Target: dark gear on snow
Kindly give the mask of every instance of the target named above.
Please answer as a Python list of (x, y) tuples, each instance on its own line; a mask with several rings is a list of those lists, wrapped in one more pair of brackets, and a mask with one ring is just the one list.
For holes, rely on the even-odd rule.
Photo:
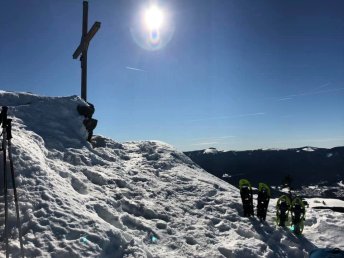
[(285, 227), (287, 222), (289, 221), (289, 213), (291, 202), (288, 196), (284, 195), (278, 199), (276, 206), (276, 210), (277, 224), (279, 226)]
[(87, 102), (86, 105), (78, 105), (77, 108), (78, 114), (85, 117), (83, 123), (88, 133), (87, 140), (90, 141), (91, 141), (93, 134), (93, 132), (97, 125), (97, 120), (92, 118), (93, 115), (95, 111), (94, 105), (90, 103)]
[(305, 207), (303, 200), (299, 197), (295, 197), (292, 202), (291, 205), (290, 209), (291, 213), (291, 230), (296, 234), (302, 234), (303, 228), (304, 228), (305, 212), (306, 212)]
[(247, 217), (254, 216), (253, 202), (253, 198), (252, 189), (251, 185), (249, 181), (245, 179), (241, 179), (239, 182), (240, 193), (242, 201), (244, 213), (244, 216)]
[(258, 193), (257, 206), (257, 217), (261, 220), (265, 221), (267, 212), (268, 206), (270, 200), (271, 192), (270, 194), (270, 189), (267, 185), (263, 183), (259, 183)]

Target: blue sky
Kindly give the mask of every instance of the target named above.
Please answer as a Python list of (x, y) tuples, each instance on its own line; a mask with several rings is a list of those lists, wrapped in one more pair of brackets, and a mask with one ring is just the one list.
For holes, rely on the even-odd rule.
[[(150, 1), (125, 1), (89, 1), (89, 27), (97, 20), (103, 24), (91, 43), (88, 53), (88, 100), (96, 106), (95, 116), (99, 122), (95, 133), (105, 135), (118, 141), (137, 140), (159, 140), (167, 142), (184, 151), (215, 147), (226, 150), (238, 150), (264, 148), (285, 148), (309, 145), (321, 147), (330, 147), (344, 145), (344, 2), (339, 0), (324, 1), (302, 1), (298, 0), (280, 1), (188, 0), (154, 1), (164, 11), (165, 21), (161, 38), (162, 46), (151, 51), (138, 44), (142, 21), (141, 14)], [(0, 90), (25, 91), (51, 96), (80, 95), (80, 62), (72, 59), (72, 55), (80, 41), (81, 33), (82, 1), (58, 0), (13, 0), (1, 2), (0, 17)]]

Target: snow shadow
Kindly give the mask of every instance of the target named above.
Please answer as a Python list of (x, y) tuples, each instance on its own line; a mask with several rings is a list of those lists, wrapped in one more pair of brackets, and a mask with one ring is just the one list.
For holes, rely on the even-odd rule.
[(282, 227), (276, 228), (271, 226), (266, 222), (261, 222), (255, 219), (251, 219), (252, 224), (257, 233), (260, 235), (262, 241), (267, 244), (270, 249), (272, 250), (276, 257), (282, 257), (295, 258), (304, 257), (310, 253), (314, 249), (318, 247), (303, 236), (298, 236), (292, 233), (287, 227), (283, 228)]

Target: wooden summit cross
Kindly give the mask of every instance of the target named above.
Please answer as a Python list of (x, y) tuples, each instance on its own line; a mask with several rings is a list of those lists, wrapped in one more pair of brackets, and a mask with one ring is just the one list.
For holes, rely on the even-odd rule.
[(100, 22), (95, 22), (89, 31), (88, 30), (88, 3), (87, 1), (83, 1), (83, 13), (82, 34), (81, 41), (78, 47), (75, 51), (73, 55), (73, 59), (77, 59), (80, 55), (81, 69), (82, 69), (81, 82), (81, 98), (87, 101), (87, 52), (89, 44), (91, 40), (99, 29), (101, 24)]

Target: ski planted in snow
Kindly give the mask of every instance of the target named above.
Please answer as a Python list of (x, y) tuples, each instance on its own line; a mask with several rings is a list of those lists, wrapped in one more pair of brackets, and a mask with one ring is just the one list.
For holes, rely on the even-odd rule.
[(304, 226), (305, 214), (306, 211), (304, 202), (303, 202), (302, 198), (298, 197), (295, 197), (292, 202), (290, 207), (291, 217), (291, 224), (290, 228), (293, 233), (298, 234), (302, 234)]
[(259, 183), (258, 191), (257, 208), (257, 216), (260, 220), (265, 221), (267, 212), (268, 206), (270, 200), (271, 194), (269, 186), (263, 183)]
[(286, 223), (289, 223), (289, 214), (291, 203), (289, 196), (283, 195), (278, 199), (276, 206), (276, 221), (278, 226), (286, 227)]
[(241, 179), (239, 182), (239, 185), (240, 193), (242, 201), (244, 213), (244, 216), (247, 217), (254, 216), (253, 202), (253, 198), (252, 189), (251, 185), (249, 181), (245, 179)]

